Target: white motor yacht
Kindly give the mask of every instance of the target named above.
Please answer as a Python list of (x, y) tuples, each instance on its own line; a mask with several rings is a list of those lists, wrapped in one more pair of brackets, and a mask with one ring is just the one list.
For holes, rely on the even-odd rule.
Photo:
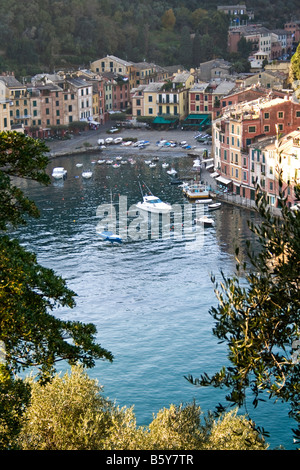
[(145, 195), (147, 196), (143, 196), (143, 202), (140, 202), (136, 204), (136, 206), (139, 210), (143, 210), (148, 212), (157, 213), (168, 213), (172, 210), (172, 206), (170, 204), (162, 202), (161, 199), (153, 195)]

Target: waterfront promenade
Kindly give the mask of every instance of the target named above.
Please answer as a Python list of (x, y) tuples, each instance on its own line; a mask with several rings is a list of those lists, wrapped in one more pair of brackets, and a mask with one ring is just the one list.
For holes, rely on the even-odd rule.
[(210, 152), (210, 146), (206, 146), (197, 142), (194, 136), (200, 133), (196, 131), (185, 131), (180, 129), (168, 130), (134, 129), (129, 129), (121, 128), (120, 132), (113, 134), (107, 132), (112, 126), (111, 124), (103, 126), (98, 130), (91, 130), (83, 132), (79, 135), (74, 135), (72, 139), (47, 141), (46, 143), (50, 150), (50, 156), (52, 157), (89, 151), (99, 151), (98, 139), (122, 137), (124, 139), (133, 139), (149, 141), (149, 145), (142, 149), (135, 147), (123, 147), (120, 145), (106, 145), (106, 151), (111, 152), (126, 152), (145, 153), (170, 152), (177, 155), (179, 151), (181, 156), (187, 154), (191, 149), (185, 150), (179, 146), (172, 148), (168, 147), (160, 148), (155, 144), (161, 140), (173, 141), (179, 143), (185, 141), (194, 150), (201, 152), (207, 147)]

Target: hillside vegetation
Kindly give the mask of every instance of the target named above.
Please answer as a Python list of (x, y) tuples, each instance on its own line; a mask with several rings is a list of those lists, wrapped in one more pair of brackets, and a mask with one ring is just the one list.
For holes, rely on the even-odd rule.
[[(227, 32), (230, 18), (217, 11), (217, 6), (229, 2), (213, 0), (169, 0), (158, 1), (152, 0), (34, 0), (30, 2), (23, 0), (0, 0), (1, 11), (0, 30), (0, 72), (13, 69), (18, 76), (61, 68), (89, 66), (90, 62), (108, 54), (112, 54), (122, 58), (138, 62), (144, 60), (156, 62), (161, 65), (182, 64), (187, 67), (198, 65), (200, 60), (207, 60), (221, 55), (226, 59)], [(255, 10), (255, 21), (261, 22), (268, 27), (282, 27), (285, 21), (290, 19), (291, 15), (300, 16), (300, 8), (297, 0), (276, 1), (266, 0), (247, 1), (247, 8)]]

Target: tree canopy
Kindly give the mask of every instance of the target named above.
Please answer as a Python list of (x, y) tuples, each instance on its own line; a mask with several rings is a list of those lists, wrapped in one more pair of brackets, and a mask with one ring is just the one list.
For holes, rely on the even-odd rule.
[[(19, 76), (32, 75), (39, 72), (45, 72), (60, 68), (65, 69), (86, 66), (91, 62), (112, 53), (123, 59), (138, 62), (145, 60), (164, 66), (180, 63), (180, 43), (183, 27), (188, 28), (191, 35), (198, 33), (202, 36), (209, 35), (214, 47), (207, 60), (213, 59), (215, 55), (222, 55), (226, 60), (227, 34), (230, 18), (217, 10), (218, 6), (227, 3), (214, 0), (202, 0), (200, 4), (196, 1), (168, 0), (161, 1), (151, 0), (37, 0), (30, 2), (21, 2), (17, 0), (1, 0), (1, 15), (0, 38), (2, 52), (0, 62), (1, 71), (12, 70)], [(260, 0), (247, 2), (247, 9), (255, 11), (255, 22), (262, 22), (266, 27), (282, 28), (285, 21), (289, 20), (291, 15), (299, 15), (299, 6), (296, 0), (287, 0), (284, 4), (279, 0)], [(199, 63), (191, 63), (194, 68)]]
[(18, 185), (16, 178), (29, 178), (42, 184), (50, 184), (45, 170), (49, 160), (45, 155), (47, 147), (41, 142), (16, 132), (2, 132), (0, 136), (0, 225), (0, 302), (0, 340), (5, 346), (7, 368), (14, 372), (34, 366), (39, 367), (42, 377), (54, 371), (56, 362), (65, 360), (71, 363), (81, 362), (88, 367), (92, 367), (97, 359), (113, 359), (113, 355), (95, 342), (96, 330), (94, 325), (62, 320), (52, 313), (59, 305), (72, 308), (75, 304), (75, 293), (68, 288), (65, 281), (52, 270), (39, 265), (35, 256), (19, 244), (18, 240), (11, 239), (5, 232), (12, 226), (26, 223), (28, 216), (39, 217), (39, 211), (34, 202), (28, 199)]
[(267, 446), (254, 429), (252, 423), (242, 416), (237, 416), (236, 409), (214, 421), (211, 416), (206, 416), (195, 403), (172, 405), (159, 411), (148, 426), (137, 426), (133, 408), (119, 407), (103, 395), (103, 389), (96, 380), (91, 379), (83, 369), (77, 366), (62, 376), (56, 375), (52, 381), (44, 386), (30, 379), (31, 395), (31, 402), (24, 415), (20, 433), (17, 440), (17, 447), (23, 450), (210, 450), (265, 450)]

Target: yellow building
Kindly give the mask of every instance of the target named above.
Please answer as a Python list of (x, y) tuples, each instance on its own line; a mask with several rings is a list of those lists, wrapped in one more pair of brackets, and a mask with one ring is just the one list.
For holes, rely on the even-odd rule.
[(30, 107), (30, 101), (27, 95), (27, 91), (26, 86), (21, 84), (13, 75), (4, 75), (0, 77), (0, 81), (5, 87), (5, 98), (9, 101), (10, 105), (9, 116), (9, 125), (13, 130), (21, 131), (25, 128), (23, 127), (31, 124)]
[(0, 131), (6, 131), (11, 130), (10, 121), (10, 102), (6, 97), (6, 91), (4, 83), (0, 81)]
[(112, 55), (107, 55), (106, 57), (97, 60), (91, 63), (91, 68), (92, 72), (100, 74), (100, 75), (106, 72), (108, 72), (128, 78), (130, 86), (130, 89), (136, 85), (136, 76), (133, 70), (135, 65), (133, 63), (119, 58)]
[(188, 72), (178, 72), (169, 80), (162, 82), (154, 82), (147, 85), (143, 85), (133, 90), (132, 97), (132, 113), (134, 118), (141, 116), (154, 118), (154, 124), (169, 124), (175, 121), (181, 121), (187, 116), (189, 109), (189, 89), (194, 83), (194, 77), (192, 73)]

